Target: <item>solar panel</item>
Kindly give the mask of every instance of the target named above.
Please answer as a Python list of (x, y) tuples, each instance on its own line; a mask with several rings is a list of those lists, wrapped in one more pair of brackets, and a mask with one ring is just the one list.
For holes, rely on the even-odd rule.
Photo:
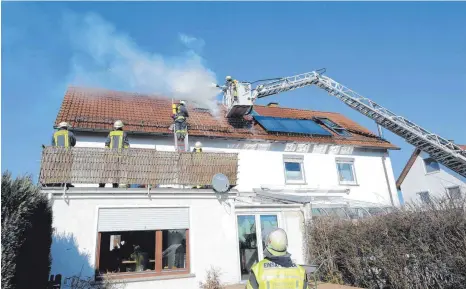
[(261, 116), (255, 115), (254, 118), (266, 131), (271, 132), (294, 133), (299, 134), (322, 135), (327, 136), (331, 136), (331, 133), (324, 129), (319, 125), (315, 122), (311, 120), (302, 120), (286, 118), (282, 118)]

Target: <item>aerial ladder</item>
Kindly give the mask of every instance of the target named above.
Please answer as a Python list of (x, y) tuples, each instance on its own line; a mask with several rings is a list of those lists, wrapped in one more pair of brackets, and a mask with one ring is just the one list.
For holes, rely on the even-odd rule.
[(398, 135), (417, 148), (427, 153), (439, 163), (445, 166), (464, 177), (466, 177), (466, 151), (454, 143), (436, 134), (432, 133), (411, 121), (394, 113), (371, 100), (359, 94), (340, 83), (324, 75), (325, 69), (322, 69), (288, 77), (280, 78), (257, 85), (258, 86), (252, 89), (252, 83), (246, 82), (238, 82), (236, 94), (234, 98), (232, 92), (227, 86), (223, 86), (223, 102), (227, 109), (227, 113), (226, 117), (231, 118), (241, 117), (250, 113), (252, 110), (255, 100), (261, 98), (313, 85), (325, 90), (331, 95), (336, 97), (353, 109), (372, 119), (379, 125)]

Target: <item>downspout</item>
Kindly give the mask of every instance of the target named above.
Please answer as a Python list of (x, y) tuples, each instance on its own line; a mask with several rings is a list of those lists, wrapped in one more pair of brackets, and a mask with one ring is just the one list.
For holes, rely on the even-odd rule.
[(304, 228), (303, 232), (304, 236), (303, 240), (305, 244), (304, 245), (303, 247), (304, 259), (305, 264), (308, 264), (310, 262), (309, 259), (309, 242), (308, 238), (310, 233), (309, 230), (309, 226), (311, 219), (312, 221), (311, 214), (311, 203), (304, 203), (300, 208), (300, 210), (303, 215), (304, 224)]
[[(391, 204), (393, 206), (395, 206), (392, 194), (392, 192), (390, 184), (387, 170), (385, 161), (386, 159), (385, 152), (382, 156), (382, 163), (384, 171), (385, 178), (387, 186), (389, 193)], [(378, 124), (377, 123), (378, 133), (380, 138), (383, 138), (383, 134), (382, 127)], [(389, 152), (387, 148), (386, 154), (389, 155)]]

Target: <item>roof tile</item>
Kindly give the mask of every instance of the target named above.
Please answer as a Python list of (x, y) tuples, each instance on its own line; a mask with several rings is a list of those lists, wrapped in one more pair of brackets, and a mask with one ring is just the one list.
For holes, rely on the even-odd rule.
[[(114, 121), (120, 118), (125, 124), (125, 130), (130, 132), (147, 133), (170, 133), (169, 127), (172, 123), (171, 112), (171, 99), (156, 96), (89, 88), (70, 87), (66, 93), (60, 111), (57, 116), (56, 125), (63, 120), (69, 122), (75, 130), (110, 130)], [(326, 117), (352, 132), (352, 137), (344, 138), (333, 133), (333, 137), (310, 136), (268, 133), (249, 116), (234, 120), (223, 117), (226, 111), (221, 106), (221, 115), (216, 117), (204, 110), (190, 109), (188, 123), (190, 135), (247, 139), (261, 139), (266, 140), (327, 143), (393, 149), (399, 149), (390, 143), (377, 137), (367, 129), (338, 113), (306, 110), (278, 107), (255, 106), (254, 110), (259, 114), (265, 116), (308, 119), (315, 117)]]

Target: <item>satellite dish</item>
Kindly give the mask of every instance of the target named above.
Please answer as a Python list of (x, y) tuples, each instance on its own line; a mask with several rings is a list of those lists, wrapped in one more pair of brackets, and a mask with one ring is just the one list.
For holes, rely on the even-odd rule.
[(230, 186), (230, 184), (228, 178), (223, 174), (219, 173), (215, 175), (214, 176), (212, 180), (212, 186), (214, 191), (218, 193), (224, 193), (228, 191)]

